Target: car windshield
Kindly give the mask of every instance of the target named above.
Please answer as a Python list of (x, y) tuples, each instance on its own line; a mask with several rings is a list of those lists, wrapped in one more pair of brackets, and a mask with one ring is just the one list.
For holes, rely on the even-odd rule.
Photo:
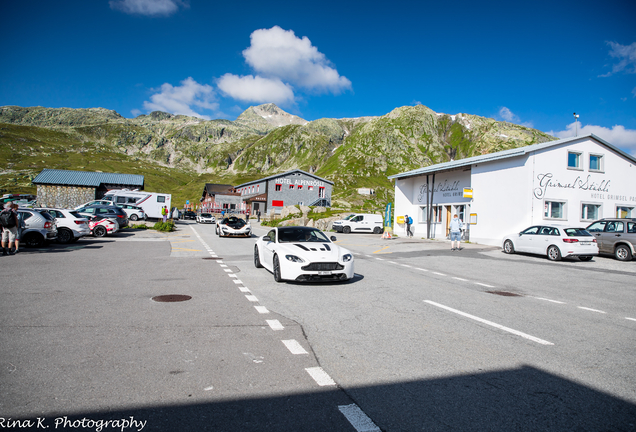
[(211, 214), (207, 213), (202, 213), (201, 216), (202, 217), (208, 218), (211, 217)]
[(242, 219), (234, 216), (231, 217), (223, 219), (222, 224), (229, 226), (235, 229), (239, 229), (245, 226), (246, 224), (245, 220)]
[(583, 228), (567, 228), (563, 230), (568, 237), (593, 236), (585, 229)]
[(355, 214), (351, 214), (344, 218), (344, 220), (349, 220), (354, 217), (355, 217)]
[(323, 232), (315, 228), (297, 227), (285, 227), (278, 230), (279, 243), (298, 242), (302, 243), (305, 242), (315, 242), (330, 243), (330, 241)]

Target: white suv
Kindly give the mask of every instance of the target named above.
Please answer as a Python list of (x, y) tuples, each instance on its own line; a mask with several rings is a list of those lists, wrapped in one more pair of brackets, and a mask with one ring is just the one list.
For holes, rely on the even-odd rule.
[(57, 227), (57, 241), (63, 244), (75, 242), (81, 238), (90, 234), (90, 229), (88, 223), (88, 219), (74, 211), (64, 209), (52, 208), (37, 208), (36, 210), (42, 212), (46, 212), (55, 219)]
[(123, 209), (126, 213), (131, 221), (143, 220), (147, 219), (147, 215), (142, 208), (134, 205), (126, 204), (117, 204), (117, 206)]

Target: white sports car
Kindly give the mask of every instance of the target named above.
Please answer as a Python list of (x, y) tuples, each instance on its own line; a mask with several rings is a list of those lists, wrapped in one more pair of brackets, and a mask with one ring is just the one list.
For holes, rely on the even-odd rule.
[(221, 237), (228, 236), (238, 236), (251, 237), (251, 227), (250, 223), (241, 218), (235, 216), (231, 216), (223, 219), (217, 223), (216, 228), (216, 234)]
[(326, 234), (316, 228), (295, 226), (287, 227), (273, 228), (268, 234), (258, 239), (254, 249), (254, 263), (257, 268), (263, 267), (272, 272), (277, 283), (283, 280), (302, 281), (345, 281), (354, 277), (354, 258), (350, 251), (331, 242), (337, 239), (332, 236), (330, 240)]
[(212, 214), (208, 213), (202, 213), (196, 216), (196, 222), (199, 223), (216, 223), (216, 219)]

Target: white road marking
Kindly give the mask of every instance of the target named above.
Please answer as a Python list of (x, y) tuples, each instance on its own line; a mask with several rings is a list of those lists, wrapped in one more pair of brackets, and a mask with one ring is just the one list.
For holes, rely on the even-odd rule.
[(454, 277), (452, 278), (460, 281), (467, 281), (469, 280), (457, 277)]
[(226, 269), (228, 268), (224, 269), (225, 272), (231, 273), (234, 272), (230, 269)]
[(264, 314), (268, 314), (269, 312), (269, 311), (266, 307), (262, 306), (255, 306), (255, 308), (259, 313)]
[(412, 266), (405, 264), (401, 264), (401, 266), (407, 267), (411, 268), (409, 267), (413, 267)]
[(217, 263), (222, 264), (223, 264), (223, 261), (221, 260), (217, 260)]
[(243, 284), (243, 282), (241, 280), (237, 279), (235, 279), (234, 282), (236, 284)]
[(381, 429), (377, 427), (369, 417), (355, 404), (339, 406), (338, 408), (341, 412), (347, 419), (356, 430), (358, 432), (381, 432)]
[(228, 276), (231, 278), (238, 278), (238, 276), (236, 274), (232, 273), (228, 273)]
[(382, 261), (385, 259), (377, 258), (376, 256), (376, 260), (380, 260)]
[(228, 266), (224, 264), (220, 264), (220, 266), (225, 268), (228, 267)]
[(335, 386), (336, 384), (328, 374), (320, 367), (313, 367), (305, 369), (309, 374), (316, 382), (320, 386)]
[(240, 291), (245, 293), (246, 292), (250, 292), (250, 290), (246, 287), (243, 286), (239, 287), (239, 289)]
[(416, 270), (425, 271), (423, 272), (428, 272), (428, 270), (427, 269), (417, 268), (416, 269)]
[(287, 347), (290, 352), (295, 355), (308, 354), (308, 353), (300, 344), (300, 343), (295, 340), (282, 340), (283, 344)]
[(606, 312), (599, 310), (585, 307), (579, 306), (577, 307), (580, 309), (595, 312), (605, 314)]
[(398, 264), (395, 262), (391, 261), (387, 261), (388, 263), (393, 264)]
[(271, 328), (273, 330), (277, 331), (284, 330), (284, 326), (277, 320), (266, 320), (266, 321)]
[(254, 302), (258, 302), (258, 300), (256, 296), (252, 295), (247, 295), (245, 296), (249, 301)]
[(537, 299), (542, 300), (559, 304), (567, 304), (564, 302), (558, 301), (545, 298), (534, 297)]
[(432, 305), (449, 311), (485, 324), (530, 340), (544, 345), (555, 345), (552, 343), (535, 337), (527, 334), (504, 326), (466, 313), (449, 307), (429, 300), (423, 301)]
[(209, 387), (206, 387), (202, 390), (206, 391), (210, 391), (213, 390), (214, 387), (212, 386), (207, 386)]
[(636, 319), (635, 318), (625, 317), (625, 319), (633, 321), (636, 321)]
[(446, 276), (447, 275), (437, 272), (431, 272), (434, 274), (442, 276)]
[(487, 284), (481, 283), (476, 282), (477, 285), (483, 286), (489, 288), (493, 288), (495, 287)]

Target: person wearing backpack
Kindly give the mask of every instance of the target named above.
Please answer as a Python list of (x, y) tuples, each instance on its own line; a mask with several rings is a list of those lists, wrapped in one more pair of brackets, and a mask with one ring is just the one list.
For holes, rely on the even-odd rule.
[(413, 233), (411, 231), (411, 226), (413, 222), (412, 218), (407, 215), (406, 214), (404, 218), (405, 220), (407, 237), (413, 237)]
[(2, 225), (2, 235), (0, 243), (3, 251), (2, 256), (13, 255), (14, 253), (11, 249), (12, 245), (16, 242), (18, 231), (18, 219), (17, 214), (13, 209), (13, 203), (10, 202), (4, 205), (5, 208), (0, 212), (0, 225)]

